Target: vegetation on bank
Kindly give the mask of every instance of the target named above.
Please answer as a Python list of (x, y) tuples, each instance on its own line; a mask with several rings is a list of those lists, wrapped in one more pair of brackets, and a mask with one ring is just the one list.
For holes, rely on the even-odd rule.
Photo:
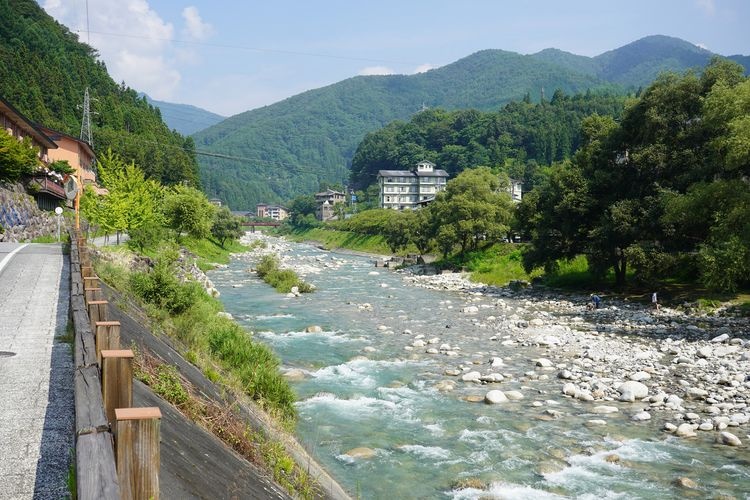
[(314, 291), (314, 287), (304, 281), (291, 269), (281, 269), (278, 257), (274, 255), (265, 255), (260, 260), (256, 266), (256, 272), (259, 277), (278, 291), (284, 293), (290, 293), (295, 287), (298, 293), (309, 293)]

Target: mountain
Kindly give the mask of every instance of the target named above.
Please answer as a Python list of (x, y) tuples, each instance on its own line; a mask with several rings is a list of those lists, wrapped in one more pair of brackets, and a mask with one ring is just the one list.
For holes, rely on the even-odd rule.
[(80, 134), (82, 117), (79, 106), (83, 103), (84, 91), (88, 87), (92, 100), (92, 128), (95, 151), (102, 152), (110, 148), (128, 160), (133, 160), (150, 176), (166, 184), (186, 182), (199, 186), (198, 167), (193, 151), (193, 140), (170, 130), (162, 120), (159, 111), (139, 96), (136, 91), (113, 81), (94, 49), (78, 41), (78, 36), (52, 18), (33, 0), (0, 0), (0, 94), (31, 120), (74, 136)]
[[(616, 90), (621, 92), (647, 85), (663, 70), (681, 71), (703, 67), (714, 54), (682, 40), (664, 36), (650, 36), (592, 58), (549, 48), (535, 54), (525, 55), (499, 50), (484, 50), (437, 69), (413, 75), (360, 76), (294, 96), (277, 103), (236, 115), (193, 136), (198, 148), (219, 155), (200, 157), (201, 175), (204, 188), (210, 196), (220, 198), (234, 209), (251, 209), (256, 203), (285, 201), (296, 195), (315, 191), (321, 182), (347, 182), (353, 153), (366, 133), (380, 128), (394, 120), (406, 120), (425, 107), (438, 107), (450, 110), (470, 108), (486, 111), (495, 110), (513, 100), (519, 100), (527, 94), (537, 102), (543, 89), (548, 100), (557, 88), (568, 94), (590, 90)], [(748, 68), (746, 56), (732, 56)]]
[(183, 135), (191, 135), (202, 130), (218, 123), (225, 119), (225, 117), (198, 107), (186, 104), (179, 104), (156, 100), (145, 94), (139, 94), (145, 97), (148, 103), (159, 109), (163, 120), (169, 127)]

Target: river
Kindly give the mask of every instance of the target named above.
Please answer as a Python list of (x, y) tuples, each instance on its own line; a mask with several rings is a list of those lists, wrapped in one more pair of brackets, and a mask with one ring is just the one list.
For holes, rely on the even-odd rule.
[[(407, 282), (402, 274), (374, 267), (372, 258), (326, 252), (305, 244), (283, 243), (285, 261), (301, 270), (317, 291), (293, 298), (277, 293), (248, 271), (254, 259), (246, 255), (235, 258), (229, 266), (209, 273), (228, 312), (278, 354), (285, 368), (302, 370), (305, 377), (292, 383), (299, 400), (297, 436), (309, 451), (352, 495), (363, 499), (440, 498), (661, 498), (704, 497), (750, 498), (750, 458), (745, 447), (715, 445), (712, 432), (689, 440), (663, 432), (664, 418), (632, 422), (633, 403), (606, 402), (621, 411), (605, 415), (592, 413), (596, 403), (563, 396), (557, 373), (566, 364), (547, 369), (536, 367), (533, 360), (549, 354), (549, 348), (514, 342), (511, 333), (495, 326), (502, 316), (555, 318), (553, 313), (523, 297), (509, 296), (499, 299), (487, 295), (425, 289)], [(462, 381), (461, 376), (472, 370), (502, 374), (502, 382), (482, 384)], [(493, 405), (482, 402), (489, 389), (498, 389), (524, 398)], [(320, 325), (322, 332), (305, 333), (310, 325)], [(733, 431), (745, 440), (747, 430)]]

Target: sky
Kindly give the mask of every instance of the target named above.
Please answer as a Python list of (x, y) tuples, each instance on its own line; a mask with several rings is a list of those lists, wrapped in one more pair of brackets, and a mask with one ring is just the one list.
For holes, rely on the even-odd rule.
[(309, 89), (322, 87), (360, 74), (412, 74), (439, 67), (483, 49), (501, 49), (527, 54), (551, 47), (591, 57), (650, 35), (659, 34), (678, 37), (722, 55), (750, 54), (750, 0), (538, 0), (534, 1), (514, 0), (264, 0), (38, 0), (43, 9), (97, 50), (113, 78), (156, 99), (193, 105), (227, 116), (274, 103)]

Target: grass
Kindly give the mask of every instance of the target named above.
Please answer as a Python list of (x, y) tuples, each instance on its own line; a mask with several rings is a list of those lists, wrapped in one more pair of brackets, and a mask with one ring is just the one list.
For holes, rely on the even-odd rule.
[(300, 293), (309, 293), (315, 290), (310, 284), (303, 281), (293, 270), (280, 268), (280, 264), (278, 258), (272, 255), (264, 255), (256, 266), (256, 271), (259, 277), (278, 291), (282, 293), (289, 293), (295, 286)]
[[(315, 241), (320, 243), (327, 249), (344, 249), (368, 253), (384, 255), (390, 255), (392, 252), (382, 236), (378, 235), (368, 235), (345, 231), (341, 231), (323, 228), (311, 228), (307, 229), (294, 229), (289, 233), (284, 235), (291, 240), (299, 242), (306, 241)], [(399, 253), (418, 253), (417, 248), (410, 247)]]
[(238, 253), (247, 251), (247, 247), (241, 244), (237, 241), (227, 241), (223, 247), (216, 241), (212, 239), (198, 239), (186, 236), (181, 239), (181, 245), (198, 256), (197, 264), (200, 269), (205, 272), (214, 268), (216, 264), (229, 264), (231, 253)]
[(33, 243), (41, 243), (46, 244), (57, 243), (62, 242), (60, 243), (65, 243), (68, 237), (66, 232), (61, 231), (61, 238), (59, 242), (56, 235), (43, 235), (35, 237), (30, 241)]
[(525, 271), (522, 264), (522, 247), (515, 244), (499, 243), (483, 249), (468, 253), (462, 258), (456, 256), (438, 263), (442, 267), (451, 267), (458, 268), (465, 267), (470, 273), (470, 277), (472, 281), (493, 285), (503, 286), (514, 280), (530, 280), (542, 274), (542, 270), (536, 270), (531, 273)]
[(149, 353), (134, 349), (135, 357), (135, 377), (151, 387), (154, 392), (173, 405), (188, 418), (218, 437), (226, 444), (249, 461), (268, 470), (280, 485), (296, 496), (305, 499), (319, 498), (320, 494), (313, 480), (294, 460), (287, 452), (282, 444), (270, 440), (261, 432), (252, 430), (238, 415), (234, 407), (227, 403), (221, 403), (205, 398), (187, 380), (183, 379), (172, 365), (165, 364)]

